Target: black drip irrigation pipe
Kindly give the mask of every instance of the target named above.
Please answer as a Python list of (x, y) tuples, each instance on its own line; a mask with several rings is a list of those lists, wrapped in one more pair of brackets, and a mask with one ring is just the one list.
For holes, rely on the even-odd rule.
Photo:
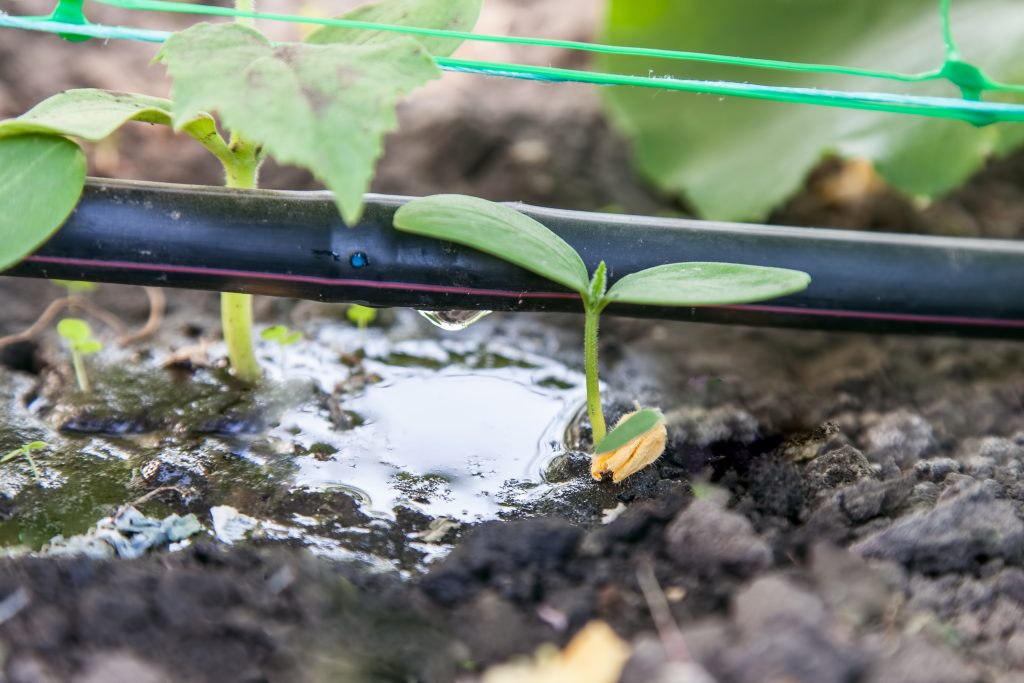
[[(43, 247), (4, 275), (230, 291), (326, 301), (435, 310), (582, 311), (578, 296), (504, 261), (464, 247), (399, 232), (391, 227), (393, 213), (407, 198), (369, 195), (363, 220), (352, 230), (343, 223), (328, 192), (236, 191), (207, 187), (91, 180), (71, 218)], [(1024, 338), (1024, 243), (1001, 240), (929, 237), (624, 216), (515, 206), (549, 227), (577, 249), (590, 269), (605, 259), (611, 280), (651, 266), (678, 261), (718, 261), (792, 268), (809, 272), (813, 283), (802, 293), (760, 304), (690, 308), (612, 305), (607, 314), (726, 323), (883, 332), (910, 332)]]

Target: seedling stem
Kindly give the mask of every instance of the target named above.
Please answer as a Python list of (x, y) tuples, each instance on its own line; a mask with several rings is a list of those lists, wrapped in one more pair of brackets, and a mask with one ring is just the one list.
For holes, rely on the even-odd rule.
[[(246, 382), (255, 383), (262, 377), (262, 371), (255, 353), (252, 336), (253, 308), (252, 294), (223, 292), (221, 296), (221, 309), (222, 327), (230, 364), (236, 377)], [(258, 171), (261, 160), (258, 146), (246, 140), (234, 130), (231, 135), (229, 146), (232, 153), (231, 158), (220, 158), (225, 172), (225, 185), (230, 188), (245, 189), (256, 189), (258, 181)], [(239, 10), (253, 11), (253, 0), (238, 0), (236, 6)], [(238, 22), (251, 24), (252, 20), (238, 18)]]
[(601, 405), (598, 368), (598, 338), (600, 310), (588, 303), (585, 312), (585, 328), (584, 332), (586, 389), (588, 412), (592, 427), (594, 444), (600, 441), (606, 436), (606, 425)]

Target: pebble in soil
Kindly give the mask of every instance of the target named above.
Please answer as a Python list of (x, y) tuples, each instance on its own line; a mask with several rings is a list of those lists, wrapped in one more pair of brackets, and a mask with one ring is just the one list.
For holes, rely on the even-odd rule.
[(498, 324), (487, 321), (457, 335), (431, 332), (410, 312), (403, 312), (387, 327), (361, 331), (328, 320), (309, 326), (307, 342), (283, 350), (268, 344), (260, 347), (269, 381), (255, 390), (235, 382), (222, 368), (197, 366), (186, 371), (164, 368), (160, 355), (127, 361), (111, 348), (92, 361), (94, 391), (84, 395), (56, 371), (46, 371), (36, 383), (23, 373), (9, 373), (0, 445), (13, 448), (28, 440), (45, 440), (51, 447), (39, 457), (44, 480), (37, 486), (22, 462), (0, 467), (0, 544), (38, 549), (53, 536), (79, 534), (118, 507), (160, 489), (140, 507), (149, 515), (192, 512), (207, 520), (212, 506), (229, 505), (260, 522), (252, 537), (256, 542), (305, 546), (327, 556), (411, 569), (444, 552), (467, 524), (559, 511), (580, 522), (598, 522), (604, 510), (616, 507), (621, 492), (655, 485), (639, 476), (627, 486), (596, 485), (586, 474), (587, 456), (571, 449), (582, 444), (583, 375), (557, 360), (561, 342), (536, 324), (519, 331), (515, 348), (492, 340)]

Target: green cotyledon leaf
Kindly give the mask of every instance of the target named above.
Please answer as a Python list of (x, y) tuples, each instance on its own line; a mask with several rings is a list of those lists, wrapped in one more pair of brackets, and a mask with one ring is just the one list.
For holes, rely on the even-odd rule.
[(658, 266), (624, 276), (609, 288), (605, 300), (610, 303), (616, 302), (647, 305), (680, 306), (724, 305), (756, 302), (795, 293), (806, 289), (810, 282), (810, 276), (803, 272), (789, 269), (711, 262), (687, 262)]
[[(118, 128), (131, 121), (165, 125), (171, 125), (171, 104), (169, 100), (137, 94), (116, 92), (97, 89), (73, 89), (52, 96), (17, 118), (0, 121), (0, 138), (34, 133), (71, 136), (90, 141), (99, 141), (113, 134)], [(206, 113), (198, 112), (180, 127), (216, 155), (228, 155), (227, 147), (217, 130), (214, 120)]]
[[(828, 155), (871, 160), (889, 184), (910, 195), (935, 196), (958, 186), (993, 154), (1005, 153), (1024, 142), (1024, 126), (1011, 122), (979, 129), (960, 121), (690, 94), (656, 92), (641, 88), (610, 88), (601, 92), (614, 122), (630, 138), (639, 168), (661, 189), (684, 199), (703, 217), (722, 220), (760, 220), (801, 187), (812, 168)], [(866, 68), (915, 74), (942, 67), (944, 49), (938, 0), (888, 0), (884, 2), (822, 2), (818, 0), (721, 0), (711, 3), (698, 0), (609, 0), (603, 42)], [(959, 97), (959, 89), (945, 80), (915, 83), (839, 75), (786, 72), (702, 63), (602, 55), (598, 68), (620, 73), (670, 75), (682, 78), (759, 83), (772, 85)], [(1019, 0), (971, 0), (952, 2), (951, 27), (964, 58), (982, 67), (990, 76), (1007, 83), (1024, 82), (1024, 17)], [(984, 99), (1022, 101), (1021, 94), (987, 94)]]
[(85, 157), (78, 145), (61, 136), (31, 134), (0, 138), (0, 271), (6, 270), (30, 254), (47, 240), (67, 219), (76, 205), (84, 187), (86, 168)]
[(201, 23), (170, 37), (157, 56), (173, 79), (173, 122), (179, 128), (201, 111), (217, 111), (227, 127), (258, 144), (279, 161), (308, 169), (333, 192), (342, 217), (350, 225), (356, 224), (363, 210), (363, 193), (367, 190), (382, 149), (383, 135), (397, 125), (395, 107), (400, 97), (441, 74), (437, 66), (418, 41), (400, 37), (381, 44), (349, 45), (273, 44), (257, 31), (242, 25)]
[[(442, 2), (435, 0), (384, 0), (380, 2), (363, 5), (336, 18), (348, 20), (465, 32), (471, 31), (479, 16), (483, 0), (449, 0)], [(326, 44), (335, 43), (362, 44), (387, 42), (400, 35), (410, 35), (423, 45), (432, 56), (446, 57), (453, 53), (462, 43), (462, 39), (398, 33), (391, 31), (324, 26), (311, 33), (304, 42), (312, 44)]]
[(590, 285), (586, 268), (580, 256), (571, 246), (541, 223), (509, 207), (474, 197), (459, 195), (437, 195), (414, 200), (402, 206), (395, 214), (394, 225), (399, 230), (465, 245), (490, 254), (542, 276), (556, 283), (586, 296)]
[(92, 335), (91, 326), (84, 320), (77, 318), (65, 318), (60, 320), (57, 326), (57, 330), (59, 335), (71, 342), (82, 342), (88, 340)]

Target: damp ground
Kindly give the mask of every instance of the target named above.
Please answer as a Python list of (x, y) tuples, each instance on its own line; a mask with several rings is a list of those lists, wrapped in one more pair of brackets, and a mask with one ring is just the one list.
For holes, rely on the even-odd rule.
[[(87, 361), (94, 389), (86, 395), (77, 389), (55, 339), (45, 341), (39, 352), (53, 361), (38, 376), (4, 369), (0, 447), (4, 452), (34, 440), (49, 446), (35, 454), (41, 479), (34, 480), (28, 461), (15, 460), (0, 469), (0, 491), (3, 501), (0, 541), (9, 552), (46, 551), (52, 539), (82, 533), (120, 507), (138, 501), (139, 510), (151, 516), (191, 512), (208, 521), (211, 508), (229, 505), (250, 527), (246, 536), (256, 543), (305, 547), (321, 555), (416, 571), (446, 552), (464, 528), (490, 519), (511, 519), (565, 506), (566, 497), (588, 496), (566, 471), (567, 462), (579, 462), (584, 376), (574, 368), (575, 350), (562, 351), (563, 339), (535, 321), (490, 317), (462, 331), (436, 329), (412, 311), (388, 311), (376, 325), (360, 331), (340, 317), (341, 307), (326, 307), (300, 325), (305, 339), (288, 348), (262, 341), (258, 349), (268, 377), (257, 389), (240, 385), (222, 368), (222, 347), (198, 335), (180, 337), (140, 352), (109, 347)], [(603, 501), (600, 494), (574, 517), (599, 517)]]
[[(94, 680), (455, 681), (545, 643), (563, 644), (592, 618), (604, 619), (635, 647), (622, 681), (650, 681), (669, 665), (638, 577), (653, 575), (695, 660), (717, 681), (1016, 683), (1024, 618), (1024, 378), (1020, 345), (1004, 342), (812, 333), (607, 318), (601, 351), (611, 419), (637, 401), (666, 410), (670, 448), (657, 464), (618, 485), (590, 480), (584, 447), (577, 315), (492, 315), (462, 332), (442, 332), (411, 312), (387, 312), (374, 328), (360, 333), (334, 307), (264, 300), (259, 324), (287, 320), (307, 341), (285, 350), (260, 346), (270, 379), (259, 391), (244, 391), (224, 375), (213, 339), (215, 297), (174, 296), (161, 337), (136, 350), (110, 348), (94, 360), (96, 397), (75, 395), (57, 340), (46, 335), (5, 372), (5, 441), (44, 440), (53, 447), (39, 455), (41, 486), (21, 461), (4, 464), (2, 534), (8, 551), (30, 556), (4, 561), (0, 577), (0, 636), (10, 649), (5, 671), (11, 680)], [(133, 561), (44, 556), (52, 535), (80, 533), (128, 501), (153, 519), (195, 513), (204, 531)], [(217, 537), (211, 508), (227, 505), (253, 524), (235, 524), (234, 546)], [(99, 300), (128, 297), (132, 290), (100, 288)], [(16, 294), (31, 283), (4, 281), (5, 292)]]

